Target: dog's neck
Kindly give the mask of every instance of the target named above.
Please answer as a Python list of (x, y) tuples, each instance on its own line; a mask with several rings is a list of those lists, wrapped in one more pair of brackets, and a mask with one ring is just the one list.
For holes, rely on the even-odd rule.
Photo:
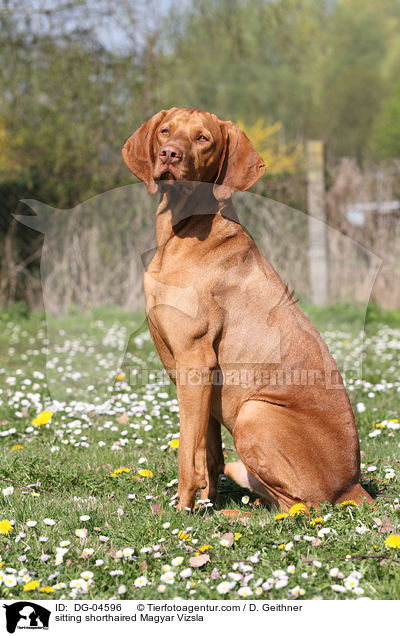
[(199, 223), (204, 221), (205, 216), (220, 214), (236, 223), (240, 223), (233, 206), (231, 199), (219, 201), (214, 197), (211, 184), (207, 184), (199, 183), (191, 193), (186, 193), (178, 187), (172, 186), (167, 187), (163, 193), (157, 210), (156, 219), (156, 241), (158, 247), (165, 245), (174, 235), (175, 237), (179, 228), (180, 234), (184, 225), (190, 222), (192, 226), (198, 221)]

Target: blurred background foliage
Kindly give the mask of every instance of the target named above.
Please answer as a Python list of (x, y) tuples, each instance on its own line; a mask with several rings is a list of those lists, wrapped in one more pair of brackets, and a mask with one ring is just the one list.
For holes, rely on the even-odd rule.
[[(3, 263), (0, 299), (9, 299), (9, 273), (3, 262), (9, 262), (6, 240), (13, 222), (11, 214), (22, 209), (21, 198), (36, 198), (58, 208), (70, 208), (90, 197), (133, 180), (121, 159), (121, 147), (135, 128), (159, 109), (175, 106), (190, 106), (206, 109), (240, 124), (266, 159), (268, 171), (256, 191), (301, 209), (306, 210), (304, 147), (306, 139), (319, 138), (326, 143), (327, 166), (345, 156), (354, 158), (359, 169), (373, 164), (385, 166), (400, 155), (400, 0), (182, 0), (126, 0), (116, 3), (111, 0), (0, 0), (0, 48), (1, 52), (0, 107), (0, 257)], [(32, 230), (16, 226), (14, 236), (15, 261), (27, 262), (28, 278), (37, 264), (41, 238)], [(12, 300), (23, 298), (27, 291), (17, 275)]]

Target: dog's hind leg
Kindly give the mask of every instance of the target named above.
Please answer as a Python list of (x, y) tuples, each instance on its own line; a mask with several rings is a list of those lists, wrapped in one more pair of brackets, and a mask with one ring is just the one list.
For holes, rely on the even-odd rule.
[(241, 460), (234, 462), (226, 463), (224, 472), (226, 476), (230, 477), (236, 483), (243, 488), (246, 488), (256, 494), (261, 498), (261, 502), (265, 505), (277, 505), (277, 501), (271, 495), (262, 483), (249, 472), (243, 462)]
[[(343, 500), (343, 495), (352, 493), (359, 498), (362, 493), (358, 481), (359, 471), (357, 453), (358, 441), (352, 428), (343, 426), (338, 430), (320, 418), (319, 414), (306, 414), (294, 409), (259, 400), (250, 400), (242, 404), (233, 431), (234, 442), (242, 464), (226, 467), (226, 474), (230, 474), (242, 484), (258, 493), (261, 485), (271, 498), (275, 499), (282, 510), (287, 511), (296, 503), (303, 503), (308, 509), (312, 506), (318, 507), (324, 500), (333, 504)], [(253, 476), (254, 481), (250, 479), (249, 474)]]

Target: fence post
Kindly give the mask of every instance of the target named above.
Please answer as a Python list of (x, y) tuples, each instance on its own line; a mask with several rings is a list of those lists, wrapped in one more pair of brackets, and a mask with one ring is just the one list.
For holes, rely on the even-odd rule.
[(307, 141), (307, 192), (308, 214), (309, 252), (309, 264), (312, 302), (319, 305), (328, 303), (328, 274), (326, 228), (325, 190), (324, 177), (324, 154), (323, 141)]

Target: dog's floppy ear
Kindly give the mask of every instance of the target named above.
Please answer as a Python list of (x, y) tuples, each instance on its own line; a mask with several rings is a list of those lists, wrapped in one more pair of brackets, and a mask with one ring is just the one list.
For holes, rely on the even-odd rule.
[(217, 200), (224, 200), (230, 198), (233, 192), (237, 190), (243, 191), (248, 189), (261, 177), (265, 170), (265, 165), (263, 159), (256, 151), (247, 136), (234, 124), (230, 121), (220, 121), (221, 128), (224, 138), (224, 149), (222, 154), (217, 177), (213, 189), (214, 195)]
[(169, 111), (167, 110), (162, 110), (153, 116), (129, 137), (122, 150), (122, 155), (125, 163), (132, 173), (145, 183), (148, 190), (149, 194), (155, 194), (158, 188), (153, 178), (153, 173), (155, 161), (154, 152), (154, 136), (157, 128), (163, 119)]

